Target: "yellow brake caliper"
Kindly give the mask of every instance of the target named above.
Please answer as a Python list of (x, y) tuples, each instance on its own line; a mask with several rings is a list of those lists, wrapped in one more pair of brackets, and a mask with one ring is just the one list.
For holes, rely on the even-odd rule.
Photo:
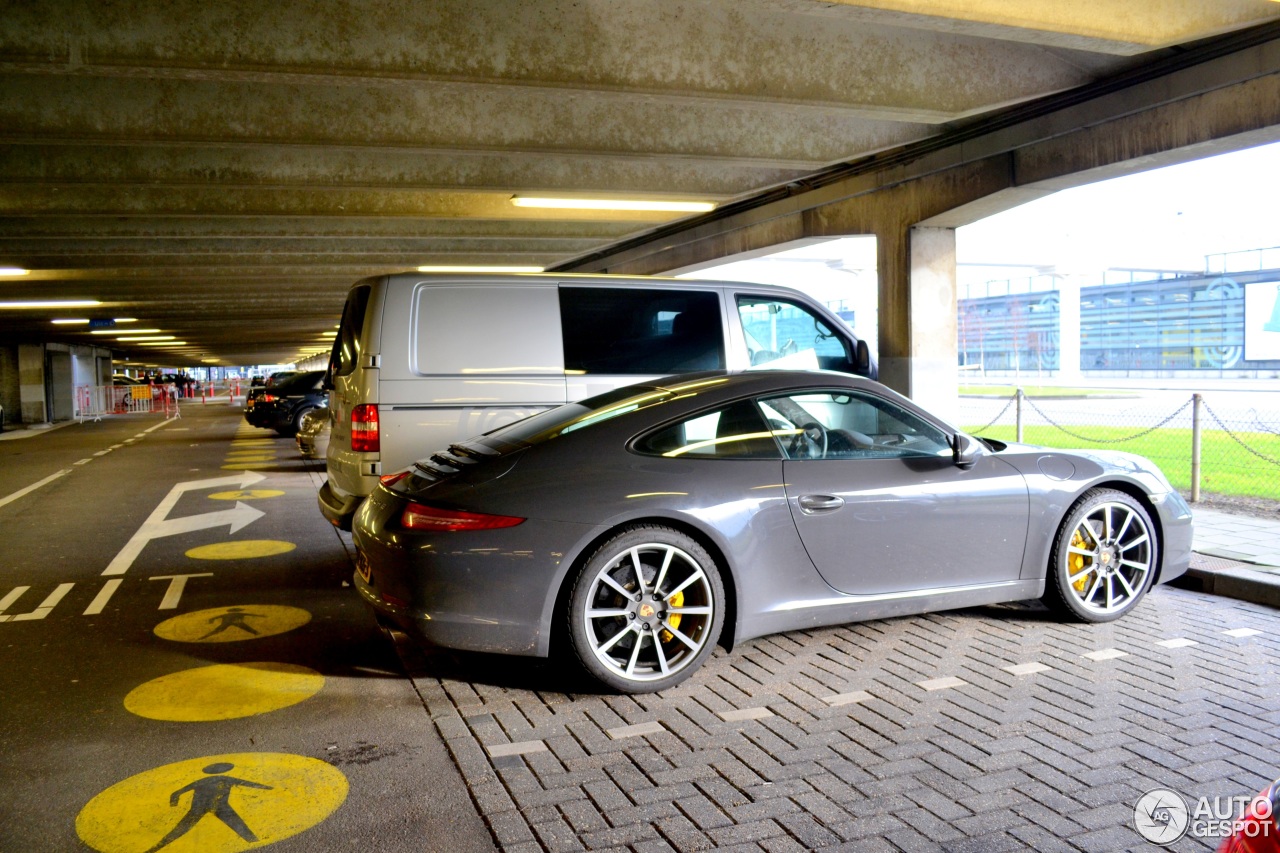
[[(1092, 566), (1092, 558), (1088, 558), (1084, 555), (1076, 553), (1071, 553), (1068, 561), (1071, 575), (1073, 576), (1081, 572), (1087, 567)], [(1075, 590), (1082, 594), (1086, 592), (1093, 573), (1092, 572), (1085, 574), (1081, 574), (1077, 580), (1072, 583)], [(1077, 528), (1070, 545), (1076, 548), (1085, 549), (1087, 545)]]
[[(670, 607), (677, 608), (683, 606), (684, 600), (683, 591), (678, 591), (667, 599), (667, 603)], [(682, 617), (681, 614), (670, 614), (665, 622), (672, 628), (678, 628)], [(661, 638), (663, 642), (668, 642), (672, 640), (673, 636), (669, 630), (663, 630), (661, 633)]]

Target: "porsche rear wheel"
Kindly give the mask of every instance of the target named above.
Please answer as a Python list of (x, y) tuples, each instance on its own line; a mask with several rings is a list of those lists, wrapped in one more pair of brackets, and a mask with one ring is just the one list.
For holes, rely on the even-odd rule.
[(689, 677), (713, 651), (724, 619), (724, 591), (718, 568), (704, 548), (687, 535), (663, 526), (645, 526), (628, 529), (603, 544), (582, 566), (573, 589), (567, 615), (574, 653), (587, 673), (606, 686), (625, 693), (655, 692), (672, 687)]
[(1154, 524), (1144, 507), (1130, 495), (1112, 489), (1092, 489), (1081, 496), (1064, 519), (1055, 538), (1045, 599), (1048, 605), (1074, 619), (1087, 622), (1105, 622), (1119, 618), (1137, 605), (1151, 584), (1157, 567), (1158, 551)]

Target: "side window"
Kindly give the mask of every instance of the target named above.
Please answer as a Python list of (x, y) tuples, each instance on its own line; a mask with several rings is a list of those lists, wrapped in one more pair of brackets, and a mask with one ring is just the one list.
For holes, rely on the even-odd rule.
[(331, 354), (329, 369), (333, 375), (343, 376), (350, 375), (357, 366), (361, 348), (360, 337), (371, 292), (371, 286), (363, 286), (353, 289), (346, 302)]
[(807, 308), (788, 301), (741, 294), (737, 298), (738, 311), (744, 334), (751, 366), (792, 369), (826, 369), (852, 372), (853, 361), (846, 338), (832, 329), (826, 320), (814, 315)]
[(759, 410), (752, 401), (741, 401), (722, 409), (700, 415), (650, 434), (637, 441), (634, 448), (637, 452), (668, 457), (701, 458), (781, 459), (781, 452)]
[(763, 400), (760, 405), (774, 434), (778, 436), (788, 459), (827, 459), (951, 457), (951, 450), (946, 433), (892, 401), (868, 393), (825, 392), (779, 396)]
[(706, 291), (653, 290), (637, 288), (560, 287), (560, 306), (564, 343), (565, 370), (589, 374), (667, 374), (724, 368), (725, 364), (723, 324), (718, 293)]

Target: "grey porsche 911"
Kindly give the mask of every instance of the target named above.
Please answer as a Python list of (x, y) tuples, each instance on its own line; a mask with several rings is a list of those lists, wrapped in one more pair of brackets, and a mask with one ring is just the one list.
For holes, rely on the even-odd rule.
[(1180, 576), (1188, 567), (1192, 534), (1190, 509), (1154, 463), (1120, 452), (1053, 450), (977, 438), (958, 431), (877, 382), (835, 373), (765, 371), (687, 375), (631, 386), (544, 412), (452, 446), (388, 477), (361, 507), (356, 520), (357, 590), (382, 618), (430, 644), (457, 649), (546, 657), (559, 630), (586, 672), (611, 689), (634, 694), (671, 688), (692, 674), (714, 649), (766, 634), (871, 619), (1038, 598), (1068, 619), (1107, 622), (1133, 609), (1152, 586)]

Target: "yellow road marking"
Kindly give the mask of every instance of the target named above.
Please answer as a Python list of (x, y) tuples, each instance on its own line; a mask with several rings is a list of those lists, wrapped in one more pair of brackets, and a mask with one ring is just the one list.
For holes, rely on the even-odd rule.
[(126, 696), (123, 706), (132, 713), (149, 719), (180, 722), (198, 722), (242, 718), (285, 708), (303, 701), (316, 694), (324, 686), (324, 676), (304, 666), (273, 662), (251, 662), (240, 664), (219, 664), (186, 670), (159, 677), (137, 687)]
[(242, 641), (285, 633), (307, 624), (312, 617), (308, 611), (296, 607), (275, 605), (244, 605), (201, 610), (173, 617), (155, 626), (154, 633), (161, 638), (179, 642), (221, 643)]
[(207, 560), (233, 560), (272, 556), (290, 552), (296, 548), (296, 543), (279, 540), (238, 540), (205, 545), (190, 549), (184, 553), (188, 558)]
[(267, 489), (250, 489), (248, 490), (240, 490), (220, 492), (208, 495), (209, 499), (238, 501), (254, 499), (278, 497), (285, 494), (283, 490)]
[(349, 784), (341, 772), (323, 760), (282, 753), (238, 753), (200, 757), (157, 767), (118, 782), (91, 799), (76, 817), (76, 831), (83, 842), (101, 853), (139, 853), (160, 849), (167, 853), (232, 853), (280, 841), (298, 834), (322, 822), (345, 801)]

